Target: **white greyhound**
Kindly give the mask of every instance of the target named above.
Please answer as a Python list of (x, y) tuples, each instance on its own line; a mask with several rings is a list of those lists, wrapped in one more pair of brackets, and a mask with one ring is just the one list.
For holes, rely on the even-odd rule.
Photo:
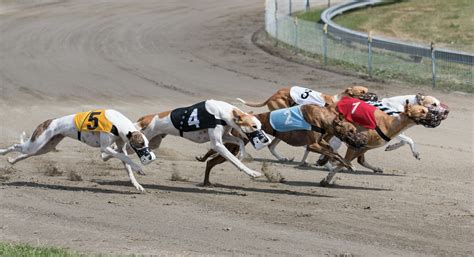
[[(150, 163), (156, 159), (155, 154), (149, 150), (147, 138), (137, 129), (131, 121), (118, 111), (107, 109), (109, 110), (97, 110), (70, 115), (59, 118), (47, 120), (39, 125), (30, 138), (25, 141), (23, 133), (20, 144), (15, 144), (6, 149), (0, 149), (0, 155), (4, 155), (11, 152), (19, 152), (22, 154), (14, 158), (8, 157), (8, 163), (13, 164), (32, 156), (44, 154), (53, 150), (64, 137), (69, 137), (80, 141), (92, 147), (100, 147), (101, 152), (121, 160), (126, 168), (128, 176), (137, 190), (144, 191), (144, 189), (136, 180), (133, 174), (132, 170), (136, 171), (140, 174), (144, 174), (141, 167), (135, 163), (128, 157), (126, 149), (128, 145), (136, 152), (140, 159), (141, 163), (145, 165)], [(117, 150), (112, 147), (113, 143), (117, 145)]]

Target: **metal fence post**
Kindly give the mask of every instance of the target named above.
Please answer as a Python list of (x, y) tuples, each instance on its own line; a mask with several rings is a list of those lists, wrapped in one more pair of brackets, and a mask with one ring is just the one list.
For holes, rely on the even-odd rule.
[(430, 47), (431, 51), (432, 69), (432, 87), (435, 88), (436, 86), (436, 62), (435, 53), (434, 42), (431, 42)]
[(275, 22), (275, 38), (276, 36), (275, 46), (278, 46), (279, 39), (278, 26), (278, 0), (274, 0), (275, 6), (274, 18)]
[(296, 48), (295, 51), (298, 51), (298, 19), (295, 15), (294, 20), (295, 30), (294, 47)]
[(328, 0), (328, 9), (331, 5), (330, 0)]
[(328, 30), (328, 26), (326, 23), (323, 28), (323, 53), (324, 65), (327, 65), (327, 38)]
[(305, 0), (305, 8), (307, 12), (310, 8), (310, 0)]
[(368, 73), (369, 77), (372, 77), (372, 31), (370, 31), (368, 35)]
[(289, 14), (291, 17), (292, 11), (292, 0), (289, 0)]

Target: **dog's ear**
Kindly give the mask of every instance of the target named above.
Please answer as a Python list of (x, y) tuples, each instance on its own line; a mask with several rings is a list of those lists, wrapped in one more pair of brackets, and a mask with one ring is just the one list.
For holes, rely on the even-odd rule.
[(407, 115), (408, 114), (411, 108), (410, 109), (409, 101), (410, 100), (406, 99), (405, 108), (404, 106), (404, 111)]
[(418, 104), (422, 105), (423, 101), (424, 101), (425, 97), (422, 93), (417, 93), (416, 96), (416, 100)]
[(345, 89), (344, 93), (350, 96), (353, 96), (353, 92), (352, 87), (348, 87), (350, 88)]
[(232, 111), (234, 122), (237, 124), (241, 124), (242, 120), (242, 118), (243, 112), (237, 109), (233, 109)]
[(131, 136), (132, 138), (132, 133), (130, 130), (126, 136), (130, 141)]

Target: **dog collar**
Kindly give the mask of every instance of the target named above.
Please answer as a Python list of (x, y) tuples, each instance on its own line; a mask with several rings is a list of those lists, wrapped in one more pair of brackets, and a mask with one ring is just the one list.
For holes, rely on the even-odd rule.
[(311, 130), (319, 133), (324, 134), (326, 133), (325, 129), (312, 125), (311, 126)]
[(375, 129), (378, 135), (383, 139), (388, 142), (391, 141), (391, 138), (390, 138), (384, 134), (378, 126), (376, 126)]

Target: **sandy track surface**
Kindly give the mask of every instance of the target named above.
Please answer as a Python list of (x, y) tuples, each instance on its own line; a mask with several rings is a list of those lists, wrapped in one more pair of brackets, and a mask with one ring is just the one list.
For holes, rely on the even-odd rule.
[[(98, 107), (114, 108), (133, 118), (210, 98), (220, 99), (235, 103), (235, 97), (253, 100), (262, 100), (284, 85), (301, 84), (329, 93), (335, 93), (352, 83), (364, 84), (382, 96), (410, 94), (422, 91), (440, 98), (453, 109), (449, 119), (436, 129), (413, 128), (408, 132), (418, 143), (422, 161), (415, 160), (407, 147), (391, 153), (379, 149), (368, 153), (368, 160), (385, 168), (385, 174), (374, 174), (361, 168), (358, 174), (339, 173), (335, 187), (321, 188), (318, 182), (328, 173), (318, 168), (298, 168), (296, 163), (277, 164), (266, 149), (259, 152), (248, 149), (255, 160), (246, 164), (257, 171), (265, 160), (271, 171), (282, 173), (287, 183), (269, 183), (263, 178), (251, 180), (228, 163), (217, 167), (211, 177), (216, 187), (204, 188), (197, 186), (203, 180), (204, 166), (193, 158), (208, 149), (208, 144), (196, 145), (177, 138), (167, 137), (158, 153), (158, 160), (145, 168), (147, 175), (137, 177), (147, 190), (146, 194), (135, 193), (117, 159), (102, 163), (96, 149), (88, 148), (73, 140), (65, 140), (58, 148), (59, 152), (37, 157), (10, 167), (4, 157), (0, 157), (0, 240), (65, 247), (80, 251), (119, 254), (223, 254), (336, 255), (346, 253), (363, 256), (416, 255), (473, 255), (473, 219), (473, 97), (458, 93), (446, 93), (394, 83), (387, 84), (375, 83), (295, 64), (270, 55), (253, 45), (250, 38), (263, 24), (262, 1), (173, 0), (143, 1), (39, 1), (22, 6), (12, 5), (10, 1), (1, 1), (0, 26), (0, 147), (17, 142), (20, 132), (24, 130), (31, 134), (37, 124), (46, 119)], [(278, 148), (288, 156), (302, 157), (303, 149), (282, 145)], [(172, 173), (178, 173), (188, 181), (170, 181)], [(81, 175), (83, 181), (70, 181), (70, 172)], [(317, 156), (312, 155), (310, 161), (314, 162)]]

